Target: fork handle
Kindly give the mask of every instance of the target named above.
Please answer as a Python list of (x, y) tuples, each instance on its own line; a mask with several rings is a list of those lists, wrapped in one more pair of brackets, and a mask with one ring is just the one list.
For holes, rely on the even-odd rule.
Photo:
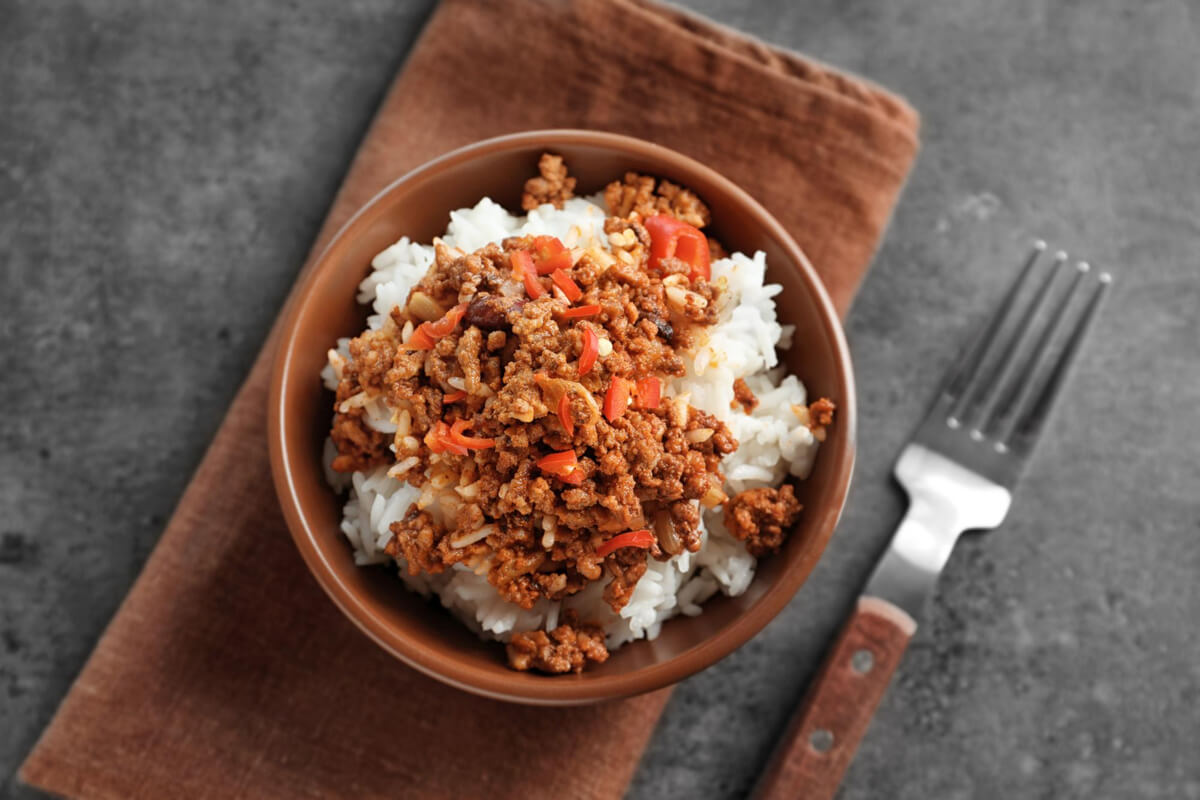
[(916, 622), (907, 612), (881, 598), (863, 595), (845, 624), (755, 790), (754, 800), (826, 800), (833, 797), (916, 628)]

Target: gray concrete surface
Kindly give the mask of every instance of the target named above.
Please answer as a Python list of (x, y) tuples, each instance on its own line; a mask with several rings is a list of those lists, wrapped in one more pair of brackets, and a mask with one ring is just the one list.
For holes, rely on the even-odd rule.
[[(861, 390), (860, 464), (845, 520), (824, 560), (787, 611), (747, 647), (679, 688), (632, 785), (632, 797), (731, 798), (745, 793), (859, 585), (903, 510), (903, 497), (888, 478), (891, 462), (962, 335), (986, 307), (1030, 236), (1041, 236), (1118, 274), (1118, 287), (1061, 412), (1002, 531), (964, 541), (843, 786), (842, 798), (1200, 798), (1200, 462), (1196, 440), (1200, 432), (1200, 9), (1186, 0), (810, 2), (697, 0), (688, 4), (721, 21), (876, 79), (904, 93), (925, 114), (924, 152), (848, 327)], [(0, 394), (0, 795), (34, 797), (11, 778), (142, 564), (260, 344), (372, 112), (427, 13), (428, 3), (223, 3), (0, 0), (0, 338), (5, 367)]]

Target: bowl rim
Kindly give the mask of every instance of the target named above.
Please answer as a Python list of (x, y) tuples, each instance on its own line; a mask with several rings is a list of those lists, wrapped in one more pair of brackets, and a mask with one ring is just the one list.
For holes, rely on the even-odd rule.
[[(276, 493), (290, 533), (312, 576), (344, 615), (377, 644), (409, 667), (453, 687), (489, 698), (534, 705), (574, 705), (637, 695), (669, 686), (713, 664), (747, 642), (778, 614), (808, 578), (830, 540), (845, 506), (856, 450), (856, 407), (853, 369), (845, 334), (827, 290), (798, 244), (762, 205), (732, 181), (706, 165), (669, 148), (634, 137), (608, 132), (574, 129), (544, 129), (508, 134), (479, 141), (433, 158), (391, 182), (356, 211), (329, 240), (299, 278), (280, 317), (268, 402), (268, 431), (270, 462)], [(747, 609), (714, 635), (664, 661), (624, 673), (574, 681), (548, 675), (543, 681), (515, 683), (454, 657), (446, 657), (407, 638), (371, 609), (340, 577), (317, 545), (318, 532), (309, 522), (292, 469), (293, 455), (285, 439), (289, 419), (283, 390), (297, 354), (297, 341), (304, 310), (314, 299), (313, 288), (329, 259), (356, 224), (387, 196), (400, 187), (430, 179), (449, 167), (499, 151), (535, 146), (581, 145), (599, 147), (658, 160), (681, 171), (701, 174), (746, 210), (791, 259), (820, 313), (820, 323), (834, 345), (840, 425), (843, 429), (842, 446), (817, 463), (834, 473), (829, 504), (813, 544), (821, 550), (808, 569), (785, 569), (772, 586)]]

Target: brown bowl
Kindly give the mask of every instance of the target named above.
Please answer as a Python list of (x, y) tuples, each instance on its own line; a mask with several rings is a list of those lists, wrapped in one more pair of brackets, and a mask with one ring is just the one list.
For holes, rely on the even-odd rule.
[[(489, 140), (446, 154), (399, 179), (373, 199), (345, 225), (304, 278), (282, 324), (282, 340), (272, 377), (269, 414), (271, 461), (279, 499), (295, 542), (316, 579), (343, 612), (378, 644), (410, 666), (450, 685), (485, 696), (530, 704), (569, 705), (633, 695), (670, 685), (718, 661), (752, 637), (783, 608), (812, 570), (832, 534), (847, 493), (854, 456), (855, 400), (851, 363), (838, 318), (816, 273), (792, 238), (755, 200), (715, 171), (664, 147), (615, 134), (574, 130), (531, 131)], [(797, 326), (796, 340), (804, 345), (786, 354), (787, 366), (805, 382), (811, 397), (828, 396), (838, 404), (838, 417), (819, 453), (811, 477), (797, 488), (806, 510), (781, 552), (761, 560), (751, 587), (739, 598), (713, 597), (700, 615), (666, 621), (658, 639), (625, 644), (606, 662), (577, 675), (550, 676), (509, 670), (500, 644), (483, 642), (439, 605), (408, 591), (391, 569), (355, 566), (350, 547), (338, 531), (343, 501), (326, 485), (320, 460), (329, 425), (333, 401), (317, 376), (335, 339), (362, 331), (366, 314), (354, 297), (374, 255), (404, 235), (425, 243), (444, 231), (450, 209), (473, 205), (485, 194), (509, 208), (518, 208), (522, 188), (544, 150), (562, 154), (579, 182), (579, 194), (594, 192), (629, 169), (663, 177), (695, 190), (712, 208), (714, 233), (729, 250), (767, 253), (770, 280), (784, 286), (777, 302), (781, 320)]]

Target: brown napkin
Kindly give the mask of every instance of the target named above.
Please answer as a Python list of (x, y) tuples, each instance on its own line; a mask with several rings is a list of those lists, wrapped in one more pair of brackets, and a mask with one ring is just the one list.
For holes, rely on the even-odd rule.
[[(670, 692), (577, 709), (535, 709), (485, 700), (450, 689), (399, 664), (346, 621), (308, 575), (277, 509), (268, 466), (264, 416), (274, 334), (260, 355), (151, 558), (22, 771), (24, 781), (61, 795), (92, 798), (237, 797), (616, 797), (622, 793)], [(712, 165), (761, 200), (805, 247), (843, 314), (867, 266), (916, 151), (917, 116), (906, 104), (877, 88), (672, 9), (620, 0), (477, 2), (446, 0), (434, 14), (380, 110), (317, 239), (320, 248), (353, 211), (396, 176), (449, 149), (491, 136), (530, 128), (573, 127), (612, 130), (654, 140)]]

